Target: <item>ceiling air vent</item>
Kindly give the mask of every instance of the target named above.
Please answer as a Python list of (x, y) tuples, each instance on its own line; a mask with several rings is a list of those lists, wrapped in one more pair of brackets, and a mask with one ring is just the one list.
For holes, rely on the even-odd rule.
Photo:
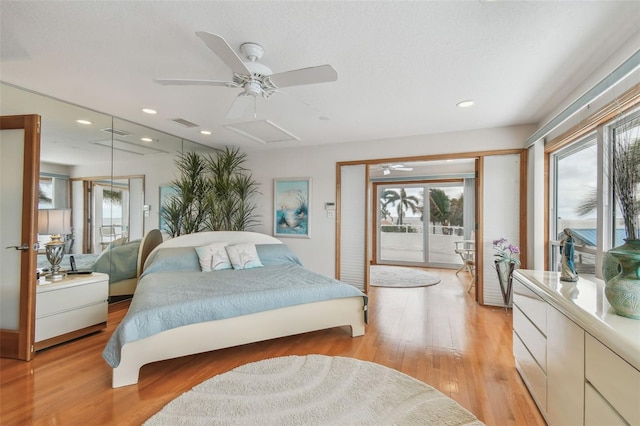
[(198, 125), (184, 119), (178, 118), (173, 118), (175, 119), (171, 119), (171, 121), (188, 128), (197, 127), (198, 127)]
[(108, 127), (104, 129), (99, 129), (102, 130), (104, 132), (110, 133), (114, 135), (122, 137), (129, 136), (133, 133), (130, 133), (125, 130), (115, 129), (112, 127)]

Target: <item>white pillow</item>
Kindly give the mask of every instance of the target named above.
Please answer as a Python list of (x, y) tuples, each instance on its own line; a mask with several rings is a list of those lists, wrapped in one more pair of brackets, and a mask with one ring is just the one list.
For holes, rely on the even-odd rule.
[(255, 244), (251, 243), (242, 243), (244, 244), (239, 244), (227, 246), (226, 250), (232, 265), (233, 269), (247, 269), (263, 267), (256, 250)]
[(195, 248), (199, 259), (199, 262), (202, 272), (210, 272), (218, 270), (233, 269), (229, 259), (229, 258), (225, 249), (227, 243), (222, 242), (218, 243), (213, 243), (208, 245)]

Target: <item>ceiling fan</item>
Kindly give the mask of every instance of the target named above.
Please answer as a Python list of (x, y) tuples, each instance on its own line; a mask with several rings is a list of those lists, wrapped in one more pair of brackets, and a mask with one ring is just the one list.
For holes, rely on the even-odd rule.
[(164, 85), (189, 85), (222, 86), (233, 88), (239, 88), (243, 90), (235, 99), (226, 116), (227, 119), (239, 118), (252, 104), (254, 105), (258, 96), (267, 99), (281, 88), (294, 86), (329, 82), (337, 80), (337, 71), (330, 65), (323, 65), (276, 73), (272, 73), (271, 69), (259, 62), (264, 53), (263, 47), (258, 44), (250, 42), (241, 44), (240, 49), (246, 60), (242, 60), (226, 41), (223, 37), (207, 32), (196, 32), (197, 36), (230, 68), (233, 74), (230, 81), (207, 80), (197, 79), (154, 79), (155, 82)]
[(392, 171), (411, 171), (414, 169), (411, 167), (406, 167), (402, 164), (383, 164), (385, 165), (381, 165), (372, 167), (373, 170), (383, 171), (383, 175), (387, 175), (391, 174)]

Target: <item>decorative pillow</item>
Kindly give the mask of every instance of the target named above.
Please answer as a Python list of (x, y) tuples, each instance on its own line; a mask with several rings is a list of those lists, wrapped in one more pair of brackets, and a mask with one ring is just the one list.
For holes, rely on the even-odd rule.
[(127, 279), (135, 278), (137, 274), (137, 260), (139, 248), (142, 240), (136, 240), (125, 244), (108, 248), (103, 251), (96, 260), (92, 268), (96, 272), (101, 272), (109, 275), (109, 282), (112, 283)]
[(288, 264), (296, 264), (302, 266), (302, 264), (296, 255), (292, 253), (288, 246), (285, 244), (256, 244), (256, 249), (260, 260), (263, 266), (281, 265)]
[(234, 270), (257, 268), (263, 266), (258, 256), (255, 244), (251, 243), (243, 243), (225, 247)]
[(117, 239), (116, 239), (108, 244), (106, 249), (109, 249), (117, 247), (124, 245), (128, 243), (128, 237), (124, 236), (126, 237), (121, 237)]
[(213, 243), (205, 246), (197, 247), (195, 249), (198, 255), (200, 265), (202, 272), (210, 272), (218, 270), (233, 269), (229, 259), (229, 258), (225, 249), (227, 243), (221, 242), (219, 243)]

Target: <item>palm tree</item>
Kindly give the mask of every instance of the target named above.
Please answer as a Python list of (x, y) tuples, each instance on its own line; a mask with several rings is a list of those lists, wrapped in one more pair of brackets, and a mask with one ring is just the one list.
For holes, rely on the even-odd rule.
[(391, 214), (388, 208), (389, 204), (394, 205), (399, 198), (399, 193), (394, 190), (384, 190), (380, 198), (380, 218), (388, 218)]
[(459, 198), (454, 198), (450, 200), (450, 209), (448, 218), (449, 222), (452, 226), (463, 226), (463, 221), (464, 201), (462, 193)]
[(227, 148), (213, 156), (206, 157), (194, 152), (187, 152), (178, 157), (175, 162), (180, 176), (169, 184), (176, 194), (168, 197), (163, 206), (160, 214), (166, 223), (167, 232), (173, 237), (205, 230), (218, 231), (240, 231), (247, 230), (258, 221), (255, 211), (256, 206), (252, 199), (258, 193), (258, 183), (254, 180), (250, 171), (243, 166), (247, 155), (236, 148)]
[(421, 200), (416, 196), (407, 194), (405, 189), (401, 188), (399, 192), (392, 190), (385, 190), (382, 195), (381, 199), (382, 207), (386, 209), (388, 205), (397, 206), (397, 210), (398, 218), (396, 222), (397, 225), (402, 225), (406, 210), (410, 210), (414, 214), (420, 211)]
[(429, 189), (430, 211), (430, 219), (433, 225), (437, 223), (443, 223), (444, 221), (449, 219), (450, 202), (449, 198), (443, 190), (435, 188)]
[(589, 194), (582, 200), (580, 204), (576, 207), (575, 212), (578, 216), (582, 217), (587, 215), (595, 211), (596, 211), (598, 203), (597, 202), (597, 198), (598, 192), (596, 188), (591, 188)]

